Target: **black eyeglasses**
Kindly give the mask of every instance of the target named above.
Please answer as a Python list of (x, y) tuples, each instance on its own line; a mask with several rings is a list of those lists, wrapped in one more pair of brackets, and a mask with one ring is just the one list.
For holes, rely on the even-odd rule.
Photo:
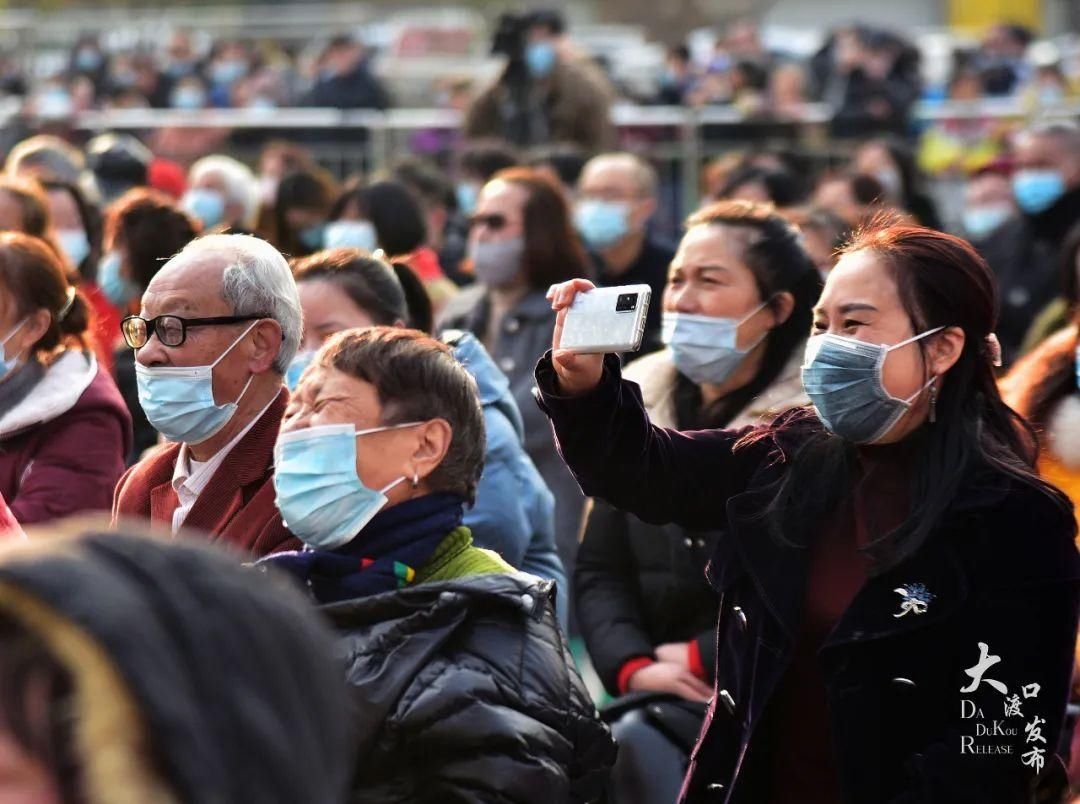
[(491, 230), (496, 232), (504, 228), (508, 222), (506, 216), (496, 213), (497, 214), (483, 215), (478, 214), (471, 216), (468, 220), (468, 226), (470, 230), (480, 226), (485, 226)]
[(126, 343), (132, 349), (139, 349), (146, 345), (151, 336), (156, 334), (162, 344), (167, 347), (179, 347), (186, 341), (188, 327), (220, 326), (258, 320), (267, 316), (229, 316), (187, 319), (173, 315), (162, 315), (148, 320), (134, 314), (124, 318), (121, 323), (121, 330)]

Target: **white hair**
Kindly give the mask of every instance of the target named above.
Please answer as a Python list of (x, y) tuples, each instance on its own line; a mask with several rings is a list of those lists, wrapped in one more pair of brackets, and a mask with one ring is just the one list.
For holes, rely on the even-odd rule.
[(248, 229), (254, 229), (257, 223), (260, 201), (258, 182), (250, 169), (242, 163), (230, 157), (222, 155), (211, 155), (196, 161), (189, 170), (189, 185), (195, 185), (201, 180), (212, 175), (219, 176), (225, 188), (226, 204), (238, 204), (243, 211), (242, 225)]
[(222, 298), (231, 306), (234, 316), (264, 316), (278, 322), (282, 331), (282, 345), (272, 367), (277, 372), (283, 374), (299, 348), (302, 332), (302, 314), (297, 287), (288, 264), (280, 252), (265, 240), (247, 235), (212, 234), (194, 239), (170, 261), (170, 267), (178, 263), (195, 263), (209, 259), (220, 260), (224, 265), (222, 277)]

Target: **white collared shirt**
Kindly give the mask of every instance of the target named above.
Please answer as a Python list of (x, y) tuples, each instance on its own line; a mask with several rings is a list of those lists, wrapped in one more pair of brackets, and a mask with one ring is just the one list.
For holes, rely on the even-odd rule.
[(172, 521), (172, 530), (174, 534), (179, 530), (197, 500), (230, 452), (248, 433), (252, 428), (266, 413), (269, 408), (277, 399), (276, 394), (269, 404), (240, 432), (226, 445), (207, 461), (203, 462), (196, 461), (190, 458), (187, 444), (182, 444), (178, 453), (171, 484), (179, 499), (179, 505), (174, 511)]

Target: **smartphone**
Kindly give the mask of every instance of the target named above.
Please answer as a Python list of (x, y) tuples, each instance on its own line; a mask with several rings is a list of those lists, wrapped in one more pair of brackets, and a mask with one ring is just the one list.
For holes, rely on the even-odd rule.
[(647, 284), (634, 285), (593, 289), (587, 292), (577, 294), (565, 317), (560, 347), (576, 353), (611, 353), (634, 352), (640, 348), (652, 291)]

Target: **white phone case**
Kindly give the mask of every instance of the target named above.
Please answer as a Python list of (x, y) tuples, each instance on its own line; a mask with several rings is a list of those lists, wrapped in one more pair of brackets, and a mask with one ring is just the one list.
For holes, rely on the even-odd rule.
[[(651, 294), (650, 285), (634, 285), (594, 289), (586, 293), (577, 294), (565, 318), (560, 347), (581, 354), (633, 352), (639, 350), (644, 331)], [(632, 307), (628, 300), (631, 295), (634, 299)]]

